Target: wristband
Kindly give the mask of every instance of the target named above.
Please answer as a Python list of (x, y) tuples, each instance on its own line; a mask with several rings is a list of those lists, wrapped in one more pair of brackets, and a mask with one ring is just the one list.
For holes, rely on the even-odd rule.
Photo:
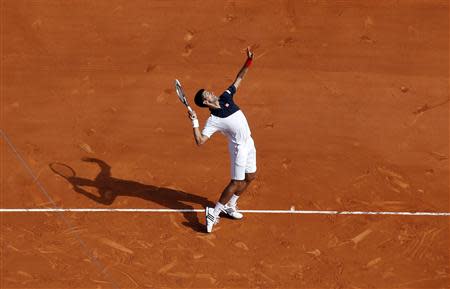
[(198, 128), (199, 127), (199, 123), (198, 119), (194, 119), (193, 118), (192, 123), (193, 128)]
[(248, 68), (252, 63), (252, 58), (248, 58), (245, 63), (244, 66), (246, 68)]

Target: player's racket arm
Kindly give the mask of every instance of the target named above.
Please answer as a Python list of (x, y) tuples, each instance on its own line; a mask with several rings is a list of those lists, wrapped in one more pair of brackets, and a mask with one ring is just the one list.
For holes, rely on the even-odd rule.
[(189, 105), (186, 97), (180, 82), (179, 82), (176, 78), (175, 83), (176, 92), (181, 102), (185, 105), (189, 112), (189, 117), (191, 120), (193, 124), (193, 128), (194, 138), (196, 142), (197, 145), (199, 146), (205, 143), (208, 139), (208, 138), (202, 135), (199, 128), (199, 122), (197, 117), (195, 113)]

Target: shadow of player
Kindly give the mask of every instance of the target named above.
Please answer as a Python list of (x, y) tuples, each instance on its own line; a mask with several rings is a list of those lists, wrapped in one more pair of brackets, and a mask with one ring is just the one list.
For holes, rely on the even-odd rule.
[[(75, 175), (75, 170), (64, 164), (60, 164), (72, 170), (73, 175), (64, 175), (56, 171), (50, 166), (53, 171), (67, 180), (73, 186), (73, 190), (99, 203), (106, 205), (111, 205), (118, 196), (123, 196), (138, 197), (161, 205), (170, 209), (193, 209), (193, 207), (185, 203), (193, 203), (201, 205), (203, 207), (215, 205), (204, 197), (199, 196), (181, 191), (168, 188), (154, 186), (140, 183), (135, 181), (118, 179), (111, 176), (111, 167), (105, 162), (99, 159), (93, 158), (83, 158), (82, 160), (86, 162), (96, 163), (99, 167), (100, 171), (94, 180), (79, 177)], [(196, 231), (200, 232), (204, 232), (204, 226), (198, 220), (197, 214), (190, 212), (183, 212), (184, 217), (188, 221), (181, 224), (191, 228)], [(98, 195), (89, 192), (81, 187), (95, 187), (98, 191)]]

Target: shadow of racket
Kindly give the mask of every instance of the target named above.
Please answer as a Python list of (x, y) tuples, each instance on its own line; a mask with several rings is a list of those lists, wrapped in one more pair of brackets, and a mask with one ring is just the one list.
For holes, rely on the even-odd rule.
[(76, 175), (75, 171), (71, 167), (67, 165), (62, 163), (55, 162), (49, 164), (50, 169), (56, 174), (66, 179), (73, 177), (77, 176)]

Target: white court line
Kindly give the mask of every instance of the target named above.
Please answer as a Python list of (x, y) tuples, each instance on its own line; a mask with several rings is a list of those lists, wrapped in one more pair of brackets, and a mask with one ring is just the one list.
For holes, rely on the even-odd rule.
[[(12, 213), (16, 212), (20, 213), (25, 212), (126, 212), (149, 213), (185, 213), (204, 212), (204, 209), (161, 209), (127, 208), (28, 208), (6, 208), (0, 209), (0, 213)], [(450, 213), (446, 212), (406, 212), (362, 211), (330, 211), (308, 210), (239, 210), (244, 213), (265, 214), (315, 214), (338, 215), (394, 215), (417, 216), (450, 216)]]

